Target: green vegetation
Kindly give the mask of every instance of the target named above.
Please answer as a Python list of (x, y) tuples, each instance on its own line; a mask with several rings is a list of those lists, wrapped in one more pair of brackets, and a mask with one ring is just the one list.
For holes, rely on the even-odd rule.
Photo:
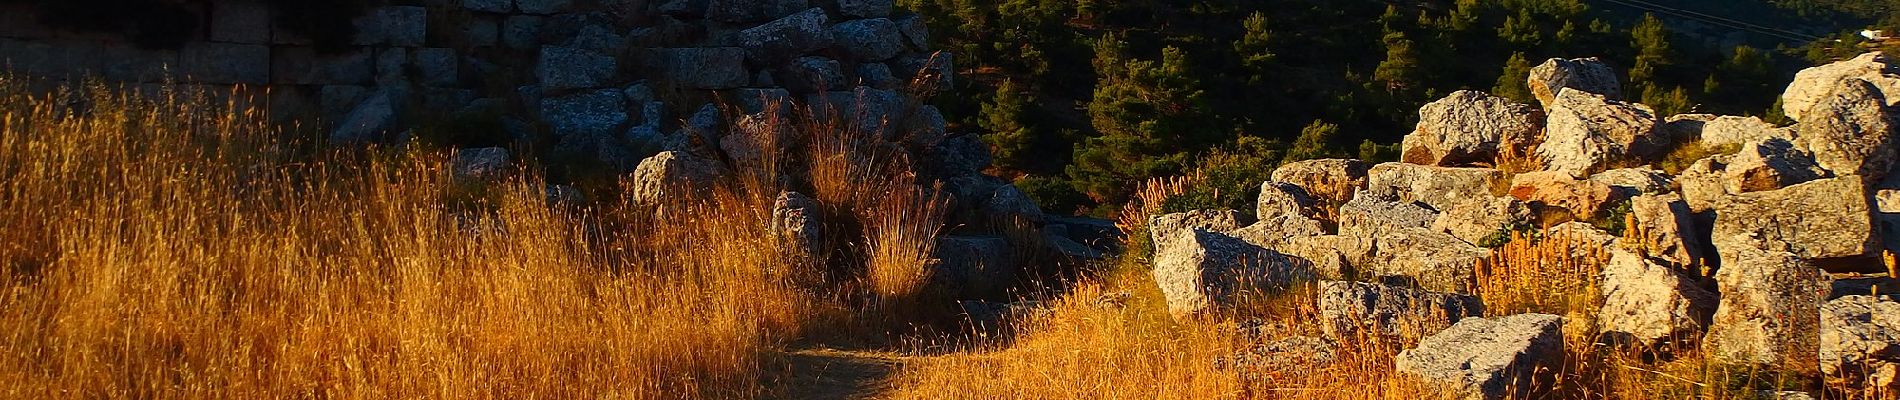
[[(1532, 66), (1553, 57), (1599, 57), (1621, 70), (1627, 99), (1644, 102), (1665, 114), (1696, 112), (1759, 116), (1776, 121), (1773, 101), (1794, 72), (1813, 63), (1867, 51), (1853, 31), (1895, 20), (1884, 1), (1689, 1), (1675, 6), (1771, 27), (1846, 33), (1809, 43), (1743, 29), (1741, 41), (1676, 30), (1681, 17), (1577, 0), (1466, 0), (1387, 2), (1182, 0), (1096, 1), (1014, 0), (987, 2), (968, 0), (903, 0), (898, 3), (927, 17), (941, 48), (958, 53), (960, 67), (971, 77), (942, 99), (954, 123), (987, 131), (1003, 176), (1034, 177), (1037, 190), (1063, 200), (1051, 209), (1081, 209), (1111, 216), (1140, 180), (1200, 171), (1216, 181), (1235, 170), (1223, 165), (1246, 159), (1250, 169), (1268, 171), (1282, 162), (1319, 157), (1393, 158), (1399, 138), (1413, 126), (1419, 106), (1460, 89), (1487, 90), (1518, 101), (1533, 102), (1524, 82)], [(1245, 204), (1247, 199), (1200, 196), (1202, 202)], [(1087, 197), (1080, 199), (1052, 188), (1065, 183)]]

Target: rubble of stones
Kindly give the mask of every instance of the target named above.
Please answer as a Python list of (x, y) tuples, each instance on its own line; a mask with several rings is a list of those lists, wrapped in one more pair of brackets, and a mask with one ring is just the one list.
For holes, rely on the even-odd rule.
[[(1877, 53), (1802, 71), (1783, 96), (1784, 112), (1798, 123), (1782, 127), (1751, 117), (1658, 114), (1650, 107), (1620, 99), (1618, 78), (1597, 59), (1553, 59), (1535, 68), (1528, 83), (1540, 104), (1530, 105), (1474, 91), (1460, 91), (1422, 108), (1418, 126), (1403, 141), (1402, 161), (1373, 165), (1356, 160), (1313, 160), (1284, 165), (1262, 187), (1254, 221), (1233, 210), (1204, 210), (1153, 217), (1149, 227), (1155, 247), (1153, 275), (1177, 319), (1215, 315), (1237, 305), (1239, 292), (1271, 293), (1303, 279), (1314, 281), (1327, 343), (1355, 337), (1412, 335), (1418, 342), (1393, 360), (1399, 372), (1460, 390), (1471, 398), (1498, 398), (1564, 359), (1564, 317), (1527, 313), (1486, 317), (1476, 292), (1477, 264), (1491, 255), (1499, 237), (1560, 237), (1603, 250), (1605, 265), (1597, 278), (1602, 306), (1591, 333), (1597, 344), (1660, 353), (1694, 344), (1722, 362), (1845, 379), (1851, 387), (1894, 389), (1900, 384), (1900, 288), (1881, 258), (1900, 244), (1900, 173), (1893, 173), (1900, 149), (1894, 124), (1900, 98), (1900, 71)], [(1690, 144), (1716, 150), (1674, 175), (1657, 169), (1664, 157)], [(1498, 161), (1527, 156), (1537, 167), (1508, 172)], [(1623, 235), (1605, 231), (1588, 222), (1626, 221)]]

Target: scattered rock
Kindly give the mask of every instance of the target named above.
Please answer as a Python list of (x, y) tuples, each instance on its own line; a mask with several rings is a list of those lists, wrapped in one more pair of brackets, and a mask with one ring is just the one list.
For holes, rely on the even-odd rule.
[(1438, 210), (1445, 210), (1458, 203), (1467, 201), (1505, 195), (1510, 186), (1510, 178), (1504, 172), (1489, 168), (1452, 168), (1400, 163), (1384, 163), (1371, 168), (1367, 191), (1375, 195), (1411, 202), (1419, 202)]
[(567, 96), (542, 99), (540, 111), (542, 118), (557, 136), (565, 137), (580, 135), (609, 135), (620, 132), (620, 127), (628, 122), (627, 106), (620, 90), (610, 89), (601, 89)]
[(1308, 336), (1293, 336), (1255, 345), (1235, 354), (1227, 361), (1216, 365), (1224, 367), (1230, 364), (1251, 380), (1264, 376), (1277, 376), (1302, 375), (1316, 371), (1334, 362), (1338, 349), (1337, 345), (1324, 339)]
[(1662, 345), (1700, 337), (1716, 307), (1717, 296), (1701, 287), (1696, 281), (1678, 270), (1652, 262), (1635, 253), (1615, 248), (1602, 273), (1602, 286), (1603, 303), (1596, 318), (1600, 331), (1607, 342), (1633, 345), (1642, 348), (1657, 348)]
[(1024, 193), (1014, 185), (1002, 185), (995, 192), (983, 205), (982, 212), (993, 218), (1002, 218), (1017, 223), (1024, 223), (1032, 225), (1041, 225), (1044, 221), (1044, 215), (1040, 208)]
[(1677, 175), (1675, 181), (1680, 189), (1680, 193), (1689, 206), (1691, 211), (1699, 214), (1711, 211), (1730, 194), (1726, 189), (1725, 175), (1728, 162), (1732, 157), (1724, 155), (1718, 155), (1698, 160)]
[(1566, 90), (1558, 93), (1553, 103), (1547, 105), (1548, 123), (1543, 142), (1536, 151), (1547, 170), (1568, 172), (1575, 176), (1582, 177), (1609, 169), (1631, 165), (1640, 165), (1662, 156), (1669, 141), (1660, 132), (1661, 122), (1648, 106), (1612, 100), (1600, 95), (1575, 90)]
[(1475, 284), (1477, 263), (1490, 256), (1490, 251), (1476, 246), (1448, 234), (1422, 228), (1404, 228), (1389, 231), (1376, 237), (1375, 250), (1371, 260), (1362, 264), (1354, 264), (1355, 272), (1365, 278), (1385, 278), (1387, 282), (1409, 281), (1426, 290), (1456, 293), (1471, 293)]
[(1318, 307), (1322, 321), (1320, 325), (1330, 338), (1353, 338), (1361, 334), (1395, 337), (1420, 337), (1440, 331), (1466, 317), (1483, 316), (1482, 302), (1474, 296), (1429, 291), (1361, 282), (1326, 281), (1319, 284)]
[(1842, 86), (1819, 98), (1799, 126), (1798, 144), (1813, 154), (1816, 163), (1838, 175), (1860, 175), (1872, 183), (1884, 178), (1900, 156), (1900, 147), (1896, 147), (1893, 122), (1894, 114), (1888, 110), (1887, 103), (1877, 87), (1863, 80), (1848, 80)]
[(947, 235), (938, 239), (935, 258), (939, 260), (932, 278), (932, 285), (943, 288), (959, 298), (973, 298), (996, 294), (1015, 278), (1008, 239), (996, 236), (969, 236)]
[(1476, 91), (1460, 90), (1447, 97), (1423, 106), (1420, 111), (1420, 121), (1414, 131), (1404, 137), (1402, 160), (1406, 163), (1449, 166), (1478, 165), (1494, 165), (1501, 151), (1522, 156), (1534, 145), (1543, 126), (1543, 114), (1531, 106)]
[(1283, 165), (1272, 172), (1272, 180), (1289, 183), (1299, 186), (1316, 199), (1322, 199), (1330, 204), (1342, 204), (1350, 201), (1358, 191), (1367, 187), (1371, 165), (1361, 160), (1347, 159), (1318, 159), (1294, 162)]
[(1316, 204), (1303, 188), (1292, 184), (1274, 181), (1262, 182), (1260, 193), (1258, 197), (1256, 215), (1260, 220), (1268, 220), (1283, 216), (1293, 216), (1310, 217), (1316, 214)]
[(1782, 95), (1782, 107), (1785, 115), (1791, 119), (1805, 123), (1809, 121), (1811, 111), (1842, 86), (1854, 81), (1864, 81), (1872, 84), (1883, 98), (1900, 101), (1900, 77), (1880, 52), (1870, 52), (1849, 60), (1806, 69), (1798, 73)]
[(1608, 185), (1622, 197), (1630, 197), (1638, 195), (1667, 193), (1673, 190), (1674, 179), (1661, 171), (1645, 168), (1625, 168), (1609, 170), (1589, 176), (1590, 181)]
[(1832, 176), (1830, 172), (1818, 166), (1810, 155), (1794, 146), (1790, 141), (1778, 138), (1771, 138), (1761, 141), (1751, 141), (1742, 146), (1742, 150), (1730, 159), (1724, 173), (1724, 190), (1728, 193), (1741, 193), (1774, 190), (1788, 186)]
[(1822, 291), (1819, 268), (1786, 251), (1760, 249), (1763, 245), (1746, 235), (1718, 237), (1715, 244), (1723, 262), (1715, 277), (1721, 297), (1702, 346), (1711, 357), (1729, 362), (1750, 364), (1792, 372), (1814, 372), (1817, 368), (1817, 335)]
[(1321, 235), (1325, 234), (1324, 227), (1320, 221), (1300, 215), (1277, 215), (1257, 222), (1248, 226), (1231, 232), (1235, 236), (1251, 243), (1268, 248), (1272, 248), (1293, 239)]
[(817, 201), (799, 192), (781, 192), (774, 202), (773, 217), (770, 228), (780, 243), (779, 247), (794, 265), (801, 265), (822, 259), (824, 255), (823, 247), (824, 243), (823, 226), (820, 219), (822, 209)]
[(1621, 99), (1621, 85), (1612, 67), (1595, 58), (1583, 58), (1581, 59), (1550, 59), (1531, 70), (1528, 81), (1532, 93), (1547, 110), (1551, 108), (1564, 88), (1600, 95), (1610, 99)]
[(1627, 198), (1619, 196), (1627, 193), (1614, 190), (1610, 185), (1593, 180), (1578, 179), (1568, 172), (1558, 171), (1539, 171), (1519, 174), (1512, 178), (1510, 194), (1516, 199), (1537, 205), (1562, 208), (1569, 211), (1579, 219), (1589, 219), (1602, 213), (1612, 204)]
[(1790, 142), (1794, 141), (1795, 135), (1792, 129), (1778, 127), (1757, 117), (1721, 116), (1703, 123), (1699, 133), (1699, 140), (1703, 146), (1741, 145), (1749, 142), (1762, 141), (1770, 139), (1782, 139)]
[(1900, 303), (1887, 298), (1867, 296), (1847, 296), (1829, 301), (1821, 307), (1820, 354), (1820, 370), (1829, 376), (1858, 375), (1878, 370), (1881, 364), (1900, 364)]
[(451, 162), (451, 170), (457, 179), (483, 180), (493, 178), (505, 173), (509, 162), (509, 152), (503, 148), (496, 147), (492, 148), (461, 149), (455, 152)]
[(1302, 268), (1282, 254), (1261, 248), (1224, 234), (1195, 228), (1179, 231), (1157, 244), (1152, 275), (1166, 298), (1170, 314), (1179, 319), (1214, 311), (1231, 309), (1243, 294), (1281, 290), (1297, 282), (1313, 280), (1313, 272)]
[(1411, 228), (1428, 228), (1440, 217), (1438, 212), (1411, 202), (1401, 202), (1382, 196), (1362, 193), (1341, 206), (1338, 211), (1338, 231), (1343, 235), (1351, 235), (1363, 237), (1375, 237), (1389, 231)]
[(1466, 398), (1487, 399), (1503, 399), (1516, 391), (1528, 391), (1534, 384), (1536, 374), (1541, 370), (1558, 367), (1564, 358), (1563, 318), (1555, 315), (1541, 314), (1521, 314), (1494, 318), (1465, 318), (1444, 331), (1425, 338), (1416, 348), (1401, 352), (1393, 361), (1398, 372), (1420, 378), (1426, 382), (1454, 389)]
[(1502, 244), (1504, 239), (1508, 239), (1510, 232), (1519, 228), (1531, 226), (1532, 220), (1532, 212), (1530, 207), (1523, 202), (1509, 197), (1490, 197), (1457, 204), (1445, 209), (1429, 227), (1434, 230), (1448, 233), (1455, 237), (1468, 243), (1491, 246)]
[(1705, 258), (1703, 235), (1699, 234), (1693, 215), (1687, 203), (1678, 194), (1669, 194), (1638, 196), (1630, 199), (1630, 218), (1626, 221), (1634, 224), (1625, 228), (1635, 230), (1624, 235), (1637, 241), (1630, 244), (1643, 250), (1648, 256), (1664, 261), (1677, 268), (1693, 269), (1704, 264), (1700, 261)]
[(391, 89), (379, 90), (357, 105), (339, 122), (329, 138), (332, 143), (342, 144), (372, 142), (382, 139), (385, 134), (395, 127), (397, 115), (396, 103), (398, 95)]
[(541, 49), (536, 69), (536, 75), (543, 89), (552, 91), (601, 87), (607, 85), (616, 72), (617, 66), (615, 58), (591, 50), (568, 47), (547, 46)]
[(709, 47), (707, 48), (680, 48), (656, 49), (655, 53), (661, 74), (679, 85), (691, 88), (711, 90), (732, 89), (744, 86), (749, 82), (750, 78), (745, 66), (746, 50), (738, 47)]
[(1726, 197), (1720, 203), (1712, 233), (1717, 240), (1741, 235), (1758, 238), (1764, 250), (1790, 252), (1802, 258), (1819, 259), (1856, 257), (1874, 254), (1880, 250), (1869, 205), (1869, 197), (1859, 178), (1849, 176), (1815, 181), (1771, 191), (1745, 193)]
[(659, 205), (688, 191), (703, 190), (715, 182), (723, 173), (723, 168), (715, 161), (676, 151), (667, 151), (643, 160), (634, 173), (630, 200), (636, 205)]
[(1200, 229), (1220, 233), (1228, 233), (1236, 231), (1242, 227), (1241, 217), (1238, 211), (1230, 210), (1197, 210), (1187, 212), (1167, 214), (1152, 217), (1148, 225), (1151, 243), (1158, 246), (1164, 239), (1179, 236), (1181, 232), (1193, 229)]

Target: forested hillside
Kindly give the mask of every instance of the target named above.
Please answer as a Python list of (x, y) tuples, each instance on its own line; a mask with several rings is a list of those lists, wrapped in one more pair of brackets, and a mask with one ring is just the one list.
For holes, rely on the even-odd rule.
[[(1551, 57), (1599, 57), (1622, 71), (1627, 97), (1653, 106), (1666, 115), (1701, 112), (1781, 118), (1771, 102), (1797, 69), (1864, 50), (1856, 31), (1891, 20), (1892, 1), (1724, 1), (1440, 0), (1406, 1), (1080, 0), (899, 0), (899, 4), (927, 16), (938, 44), (956, 53), (958, 66), (969, 77), (939, 100), (962, 130), (982, 132), (996, 154), (996, 168), (1053, 212), (1109, 212), (1143, 179), (1199, 171), (1218, 184), (1192, 201), (1239, 208), (1251, 200), (1236, 196), (1281, 162), (1320, 157), (1393, 158), (1393, 144), (1413, 126), (1418, 106), (1460, 89), (1483, 90), (1528, 103), (1531, 98), (1523, 83), (1531, 66)], [(1681, 26), (1711, 27), (1691, 32)]]

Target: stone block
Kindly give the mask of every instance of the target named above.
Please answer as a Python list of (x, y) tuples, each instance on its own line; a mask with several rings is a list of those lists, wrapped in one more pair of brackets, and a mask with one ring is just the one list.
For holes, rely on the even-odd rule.
[(415, 47), (425, 45), (427, 28), (427, 11), (424, 7), (408, 6), (391, 6), (374, 9), (354, 21), (357, 32), (352, 44), (363, 45), (383, 45)]
[(448, 87), (456, 85), (459, 80), (459, 57), (454, 49), (444, 48), (420, 48), (412, 51), (413, 64), (417, 73), (421, 84), (436, 87)]
[(285, 84), (316, 85), (361, 84), (369, 83), (373, 77), (372, 54), (367, 48), (339, 54), (322, 54), (310, 47), (282, 47), (273, 53), (271, 69), (274, 83)]
[(180, 51), (180, 72), (191, 82), (222, 84), (241, 83), (252, 84), (262, 84), (270, 82), (271, 68), (271, 48), (262, 45), (195, 42), (184, 45)]
[(537, 39), (545, 22), (545, 17), (526, 15), (516, 15), (505, 18), (502, 22), (500, 37), (501, 44), (505, 47), (515, 49), (529, 49), (538, 46)]
[(475, 11), (497, 13), (508, 13), (514, 10), (513, 0), (462, 0), (462, 7), (469, 10)]
[(271, 38), (271, 19), (269, 6), (261, 2), (251, 1), (221, 1), (212, 3), (209, 31), (209, 37), (213, 41), (254, 44), (268, 43)]

